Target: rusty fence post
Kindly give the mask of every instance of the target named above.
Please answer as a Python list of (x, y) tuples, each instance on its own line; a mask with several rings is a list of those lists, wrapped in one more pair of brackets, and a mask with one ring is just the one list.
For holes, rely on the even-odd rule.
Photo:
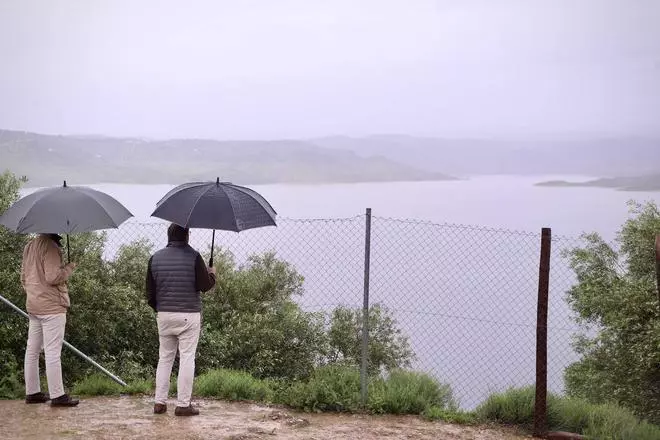
[(657, 289), (659, 305), (660, 307), (660, 234), (658, 234), (657, 236), (656, 234), (655, 245), (655, 253), (656, 269), (657, 285)]
[(536, 385), (534, 419), (534, 436), (539, 437), (545, 437), (548, 431), (547, 416), (547, 329), (548, 313), (550, 266), (551, 250), (551, 228), (543, 228), (541, 234), (541, 245), (539, 270), (536, 341)]

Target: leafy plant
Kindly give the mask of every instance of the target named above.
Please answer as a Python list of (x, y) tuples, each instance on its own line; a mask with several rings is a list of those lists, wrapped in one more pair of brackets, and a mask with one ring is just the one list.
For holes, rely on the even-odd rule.
[(656, 289), (654, 249), (654, 238), (660, 231), (660, 212), (654, 203), (640, 204), (630, 203), (631, 218), (622, 226), (617, 238), (618, 250), (606, 242), (597, 234), (584, 235), (585, 243), (583, 247), (570, 250), (566, 254), (577, 277), (577, 283), (568, 293), (568, 302), (577, 314), (579, 322), (596, 331), (595, 336), (582, 335), (576, 339), (575, 348), (583, 358), (569, 367), (564, 374), (569, 396), (585, 398), (594, 403), (614, 403), (632, 409), (635, 413), (656, 423), (660, 423), (660, 306)]

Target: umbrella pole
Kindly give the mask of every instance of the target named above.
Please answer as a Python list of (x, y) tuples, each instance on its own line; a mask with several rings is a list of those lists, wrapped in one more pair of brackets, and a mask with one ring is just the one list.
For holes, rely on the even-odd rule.
[[(66, 341), (63, 341), (63, 345), (72, 350), (76, 354), (82, 358), (90, 363), (108, 376), (113, 380), (119, 384), (123, 386), (127, 386), (127, 384), (119, 378), (97, 363), (89, 357), (73, 346)], [(25, 317), (29, 319), (29, 315), (15, 305), (7, 299), (0, 295), (0, 300), (10, 307), (15, 311)]]
[(69, 234), (66, 234), (67, 242), (67, 262), (69, 263), (71, 262), (70, 253), (70, 243)]
[(209, 267), (213, 267), (213, 261), (214, 247), (215, 233), (215, 229), (213, 229), (212, 237), (211, 256), (209, 262)]

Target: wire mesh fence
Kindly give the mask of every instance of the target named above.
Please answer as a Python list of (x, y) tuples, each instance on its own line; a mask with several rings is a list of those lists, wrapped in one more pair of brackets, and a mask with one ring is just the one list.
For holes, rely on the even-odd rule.
[[(540, 233), (531, 233), (376, 217), (372, 219), (370, 285), (370, 303), (380, 305), (390, 312), (408, 340), (414, 356), (411, 368), (431, 374), (442, 382), (450, 384), (462, 408), (473, 409), (492, 393), (514, 386), (532, 385), (535, 380), (536, 316), (539, 272)], [(280, 219), (277, 227), (240, 232), (216, 232), (216, 244), (231, 252), (238, 264), (246, 262), (249, 256), (271, 251), (295, 267), (304, 277), (305, 294), (297, 300), (304, 310), (331, 313), (338, 305), (360, 310), (363, 305), (365, 240), (365, 216), (361, 215), (352, 218), (308, 220)], [(572, 337), (580, 331), (564, 297), (576, 280), (563, 252), (582, 245), (580, 238), (558, 237), (553, 239), (548, 332), (548, 385), (551, 392), (562, 393), (564, 369), (578, 358), (571, 345)], [(108, 232), (105, 257), (112, 259), (122, 245), (138, 240), (147, 240), (157, 249), (166, 245), (166, 224), (127, 222), (119, 229)], [(211, 230), (191, 230), (191, 244), (201, 251), (208, 251), (211, 241)]]

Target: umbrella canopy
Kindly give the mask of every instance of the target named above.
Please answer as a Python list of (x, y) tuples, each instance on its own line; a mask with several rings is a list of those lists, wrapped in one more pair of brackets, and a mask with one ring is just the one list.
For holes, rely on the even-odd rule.
[(167, 220), (186, 228), (198, 228), (239, 232), (244, 230), (268, 226), (276, 226), (276, 212), (265, 198), (252, 189), (220, 181), (217, 178), (216, 182), (196, 182), (183, 184), (171, 190), (159, 201), (152, 216)]
[(208, 265), (213, 266), (213, 257), (215, 234), (215, 229), (238, 232), (250, 229), (269, 226), (276, 226), (276, 212), (265, 198), (255, 191), (251, 189), (226, 182), (220, 182), (219, 178), (214, 182), (195, 182), (179, 185), (167, 193), (157, 204), (152, 216), (163, 219), (187, 228), (194, 228), (213, 229), (210, 260)]
[(103, 229), (116, 228), (133, 215), (119, 202), (105, 193), (86, 187), (67, 186), (65, 181), (63, 186), (38, 190), (16, 201), (0, 218), (0, 224), (17, 233), (46, 233), (69, 234), (87, 232)]
[(68, 234), (87, 232), (104, 229), (116, 228), (133, 215), (119, 202), (105, 193), (87, 187), (67, 186), (66, 181), (63, 186), (38, 190), (20, 199), (7, 209), (0, 218), (0, 224), (17, 233), (41, 233)]

